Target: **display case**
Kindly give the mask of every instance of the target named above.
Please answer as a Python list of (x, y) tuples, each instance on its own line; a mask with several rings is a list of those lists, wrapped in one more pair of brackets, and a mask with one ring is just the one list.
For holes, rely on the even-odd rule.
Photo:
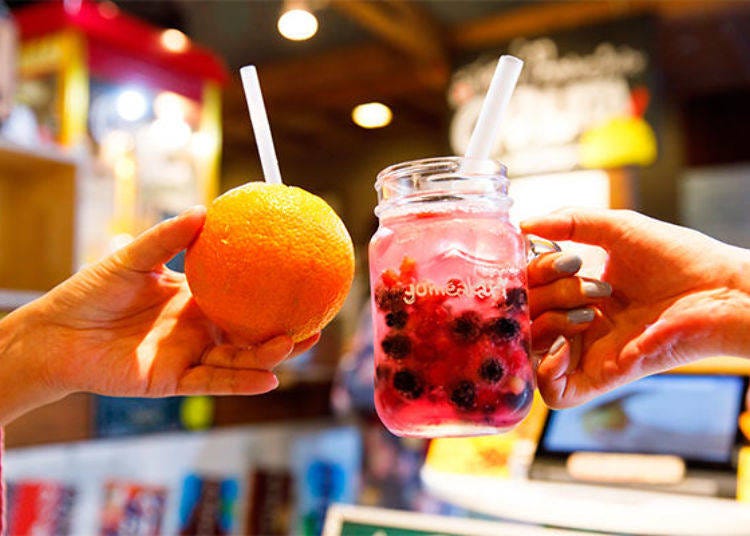
[(221, 137), (220, 116), (221, 85), (227, 80), (227, 71), (215, 55), (195, 44), (178, 30), (157, 28), (121, 12), (113, 3), (75, 2), (41, 2), (14, 11), (20, 34), (19, 79), (16, 106), (31, 112), (34, 126), (26, 129), (24, 143), (36, 146), (56, 143), (84, 161), (80, 185), (82, 189), (77, 215), (80, 225), (78, 262), (89, 262), (111, 249), (111, 239), (121, 234), (133, 234), (194, 204), (207, 202), (217, 195)]

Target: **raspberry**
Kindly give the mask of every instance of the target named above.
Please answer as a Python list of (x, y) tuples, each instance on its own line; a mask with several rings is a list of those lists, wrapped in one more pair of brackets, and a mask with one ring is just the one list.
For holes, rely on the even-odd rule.
[(385, 320), (388, 327), (399, 329), (403, 328), (406, 324), (408, 319), (408, 315), (406, 311), (400, 310), (401, 311), (396, 311), (386, 314)]
[(385, 353), (394, 359), (399, 360), (404, 358), (411, 353), (412, 346), (411, 341), (407, 335), (399, 334), (393, 334), (385, 337), (381, 343), (381, 347)]
[(407, 369), (396, 372), (393, 378), (393, 384), (394, 388), (407, 398), (412, 399), (417, 399), (422, 395), (424, 388), (422, 380), (413, 372)]
[(480, 324), (481, 318), (475, 311), (466, 311), (453, 320), (450, 327), (451, 332), (459, 342), (468, 343), (475, 342), (481, 335)]
[(416, 279), (416, 262), (414, 258), (408, 257), (404, 257), (400, 265), (399, 270), (402, 281), (410, 281)]
[(499, 317), (490, 320), (485, 326), (485, 331), (494, 339), (502, 341), (507, 341), (513, 339), (520, 329), (519, 323), (515, 320), (511, 318)]
[(461, 409), (466, 410), (474, 409), (476, 405), (476, 389), (473, 383), (467, 380), (462, 380), (452, 391), (450, 397), (452, 403)]
[(504, 374), (504, 368), (498, 359), (494, 358), (485, 359), (480, 366), (479, 373), (480, 377), (492, 383), (495, 383), (501, 380)]
[(528, 299), (526, 290), (522, 287), (516, 287), (507, 290), (505, 301), (505, 306), (512, 309), (514, 308), (519, 309), (527, 305)]
[(403, 301), (404, 291), (402, 288), (387, 288), (380, 286), (376, 289), (375, 296), (375, 303), (380, 310), (385, 312), (402, 310), (405, 306)]
[(388, 288), (392, 288), (399, 282), (399, 276), (393, 269), (389, 269), (384, 271), (381, 275), (381, 280)]
[(495, 413), (498, 409), (501, 399), (502, 393), (500, 393), (495, 385), (477, 384), (476, 407), (477, 409), (487, 416)]
[(377, 381), (386, 381), (390, 378), (391, 374), (391, 370), (389, 367), (382, 365), (377, 365), (375, 372), (375, 377)]
[(433, 307), (424, 307), (420, 303), (413, 316), (415, 326), (414, 331), (417, 336), (426, 339), (434, 339), (439, 328), (448, 324), (452, 315), (447, 307), (439, 304)]

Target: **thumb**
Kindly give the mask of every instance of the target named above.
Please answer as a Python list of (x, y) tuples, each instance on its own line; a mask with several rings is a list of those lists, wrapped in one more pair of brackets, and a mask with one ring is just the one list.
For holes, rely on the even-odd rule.
[(606, 246), (623, 233), (623, 227), (629, 226), (628, 220), (636, 214), (630, 211), (599, 209), (565, 209), (553, 212), (547, 215), (528, 219), (520, 223), (523, 232), (537, 235), (552, 240), (570, 240), (576, 242), (602, 246)]
[(151, 271), (167, 262), (178, 253), (190, 245), (201, 229), (205, 220), (206, 210), (204, 206), (196, 206), (186, 210), (176, 217), (163, 221), (147, 230), (117, 253), (123, 265), (134, 271)]

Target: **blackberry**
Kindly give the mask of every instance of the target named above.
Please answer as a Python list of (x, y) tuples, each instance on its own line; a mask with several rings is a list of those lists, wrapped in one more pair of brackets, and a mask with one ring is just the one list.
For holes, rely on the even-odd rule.
[(516, 394), (510, 392), (502, 394), (502, 402), (510, 411), (519, 411), (527, 406), (531, 403), (533, 395), (532, 391), (529, 385), (527, 384), (520, 393)]
[(405, 358), (411, 353), (411, 341), (407, 335), (399, 334), (391, 334), (384, 338), (381, 343), (381, 347), (386, 354), (392, 358), (398, 360)]
[(495, 383), (501, 380), (504, 374), (504, 368), (498, 359), (494, 358), (485, 359), (480, 366), (479, 373), (480, 377), (489, 382)]
[(408, 319), (408, 315), (406, 311), (401, 310), (399, 311), (391, 312), (386, 315), (385, 320), (388, 327), (399, 329), (403, 328), (406, 324)]
[(457, 386), (453, 388), (450, 397), (451, 402), (459, 408), (465, 410), (470, 410), (475, 408), (476, 404), (476, 390), (475, 386), (471, 381), (463, 380), (457, 384)]
[(412, 399), (417, 399), (422, 395), (424, 388), (423, 383), (419, 377), (416, 374), (409, 370), (401, 370), (396, 372), (393, 378), (393, 384), (394, 388), (407, 398)]
[(402, 310), (405, 306), (403, 299), (405, 293), (403, 288), (388, 288), (380, 287), (376, 289), (375, 296), (375, 303), (380, 310), (386, 312)]
[(516, 287), (507, 290), (505, 301), (505, 306), (512, 309), (514, 308), (519, 309), (527, 305), (528, 299), (526, 290), (522, 287)]
[(481, 335), (481, 331), (480, 324), (481, 318), (478, 313), (471, 311), (466, 311), (453, 320), (450, 326), (451, 333), (459, 342), (468, 343), (476, 341)]
[(504, 317), (500, 317), (489, 320), (485, 327), (485, 329), (488, 334), (495, 339), (502, 341), (507, 341), (516, 336), (520, 329), (520, 325), (515, 319)]

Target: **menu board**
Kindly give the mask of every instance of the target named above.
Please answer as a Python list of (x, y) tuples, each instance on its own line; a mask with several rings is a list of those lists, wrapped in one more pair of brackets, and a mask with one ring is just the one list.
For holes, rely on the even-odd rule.
[(453, 73), (448, 93), (448, 101), (453, 111), (450, 129), (450, 144), (457, 155), (465, 152), (500, 54), (511, 54), (524, 60), (524, 67), (504, 119), (491, 155), (507, 165), (510, 178), (580, 169), (608, 169), (631, 165), (644, 166), (652, 164), (657, 157), (656, 112), (659, 108), (654, 55), (654, 26), (649, 18), (632, 18), (553, 34), (514, 39), (500, 49), (487, 50), (479, 57), (465, 57)]

